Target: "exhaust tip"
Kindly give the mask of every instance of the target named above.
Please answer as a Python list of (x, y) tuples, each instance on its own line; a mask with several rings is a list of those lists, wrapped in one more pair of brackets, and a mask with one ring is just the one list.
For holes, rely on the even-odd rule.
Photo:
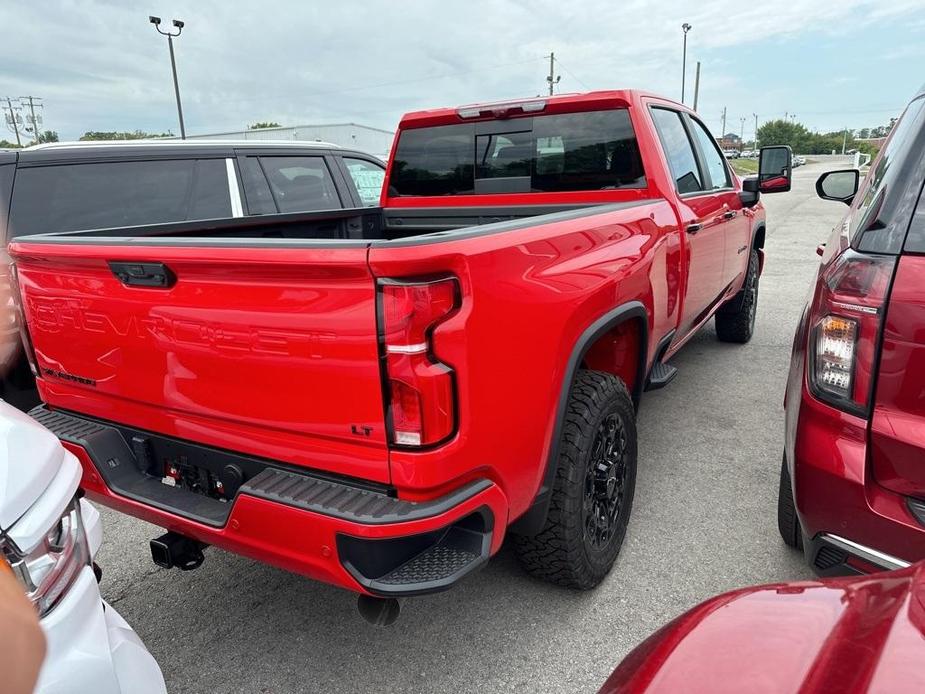
[(358, 612), (365, 621), (374, 626), (386, 627), (391, 625), (398, 619), (401, 610), (400, 605), (398, 600), (394, 598), (382, 598), (365, 595), (359, 595), (357, 605)]

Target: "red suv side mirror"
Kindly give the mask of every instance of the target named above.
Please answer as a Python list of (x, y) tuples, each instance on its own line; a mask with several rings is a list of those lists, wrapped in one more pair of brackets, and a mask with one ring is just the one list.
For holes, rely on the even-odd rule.
[(816, 182), (816, 192), (821, 199), (843, 202), (850, 206), (859, 188), (860, 175), (858, 169), (847, 169), (826, 172), (819, 177)]

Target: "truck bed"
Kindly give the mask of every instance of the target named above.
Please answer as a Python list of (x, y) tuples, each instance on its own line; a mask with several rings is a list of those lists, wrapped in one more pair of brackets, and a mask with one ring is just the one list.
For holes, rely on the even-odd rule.
[(334, 242), (338, 245), (355, 245), (350, 242), (389, 241), (428, 236), (419, 242), (433, 241), (434, 235), (461, 237), (507, 231), (532, 223), (548, 223), (628, 208), (652, 200), (630, 200), (622, 202), (592, 205), (516, 205), (500, 207), (439, 207), (382, 209), (368, 207), (326, 211), (257, 216), (78, 231), (17, 237), (17, 241), (23, 243), (36, 242), (62, 244), (124, 245), (129, 244), (161, 245), (165, 243), (181, 245), (207, 245), (224, 240), (250, 245), (257, 241), (269, 241), (269, 245), (286, 245), (285, 241), (313, 241)]

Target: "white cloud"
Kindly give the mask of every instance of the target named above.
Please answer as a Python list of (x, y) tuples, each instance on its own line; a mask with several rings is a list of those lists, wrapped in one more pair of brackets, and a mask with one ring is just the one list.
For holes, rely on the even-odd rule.
[[(176, 129), (167, 47), (146, 20), (149, 12), (183, 19), (187, 25), (175, 46), (188, 130), (201, 132), (238, 128), (251, 121), (271, 119), (286, 123), (350, 120), (391, 128), (405, 110), (539, 93), (548, 67), (542, 56), (552, 48), (563, 61), (563, 89), (570, 92), (590, 88), (643, 87), (676, 97), (679, 89), (681, 22), (690, 21), (689, 58), (730, 48), (745, 51), (759, 38), (786, 42), (812, 31), (837, 36), (862, 20), (906, 14), (923, 2), (848, 0), (836, 4), (805, 0), (782, 3), (747, 4), (736, 0), (709, 0), (685, 7), (680, 3), (598, 0), (564, 3), (559, 0), (474, 0), (468, 3), (402, 2), (344, 0), (338, 3), (271, 0), (259, 3), (165, 0), (129, 8), (128, 3), (72, 0), (0, 8), (2, 26), (19, 28), (5, 33), (0, 53), (5, 88), (11, 95), (36, 94), (46, 99), (46, 125), (72, 137), (88, 129)], [(704, 65), (713, 91), (728, 90), (731, 97), (750, 88), (732, 63)], [(780, 85), (766, 85), (764, 95), (772, 97)]]

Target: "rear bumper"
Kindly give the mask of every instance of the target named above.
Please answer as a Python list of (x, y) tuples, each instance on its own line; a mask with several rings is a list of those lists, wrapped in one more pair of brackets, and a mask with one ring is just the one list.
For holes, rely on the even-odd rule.
[(815, 399), (804, 387), (798, 392), (800, 399), (798, 416), (791, 417), (790, 408), (797, 403), (788, 403), (787, 453), (797, 510), (804, 536), (804, 548), (810, 565), (820, 575), (838, 575), (894, 569), (925, 558), (925, 526), (911, 513), (908, 498), (883, 488), (873, 479), (868, 460), (866, 421), (831, 408)]
[[(222, 514), (201, 507), (213, 499), (162, 484), (150, 475), (141, 475), (130, 450), (113, 459), (111, 446), (101, 447), (103, 439), (84, 425), (106, 426), (64, 413), (56, 420), (38, 413), (41, 421), (52, 429), (83, 466), (82, 488), (96, 501), (193, 539), (298, 573), (313, 579), (362, 593), (394, 596), (423, 594), (447, 589), (486, 562), (501, 546), (508, 515), (507, 499), (500, 488), (489, 480), (475, 480), (448, 494), (429, 501), (405, 501), (387, 493), (274, 465), (246, 480), (232, 500), (222, 504)], [(113, 469), (123, 471), (114, 478)]]

